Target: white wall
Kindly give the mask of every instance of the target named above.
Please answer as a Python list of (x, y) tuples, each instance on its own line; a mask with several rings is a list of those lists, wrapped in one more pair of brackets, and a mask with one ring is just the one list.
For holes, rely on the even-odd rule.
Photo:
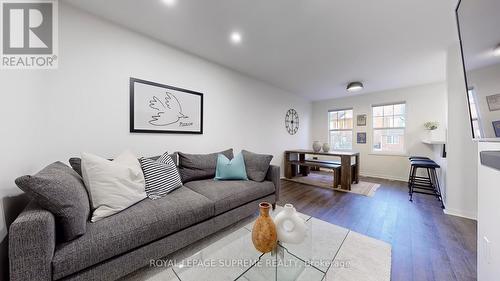
[[(361, 127), (354, 127), (353, 134), (353, 150), (360, 152), (361, 174), (367, 176), (372, 176), (406, 181), (408, 177), (409, 166), (408, 155), (417, 155), (434, 157), (433, 145), (422, 144), (421, 140), (427, 136), (423, 124), (427, 121), (437, 121), (445, 127), (446, 121), (446, 87), (444, 82), (420, 86), (380, 92), (315, 102), (313, 104), (312, 127), (312, 139), (328, 143), (328, 111), (345, 108), (354, 108), (354, 116), (361, 114), (368, 114), (367, 126)], [(371, 106), (377, 104), (406, 101), (407, 115), (406, 140), (407, 144), (407, 155), (383, 155), (373, 154), (371, 150), (372, 135), (371, 130)], [(356, 132), (367, 132), (367, 144), (356, 144)]]
[[(44, 73), (33, 71), (0, 70), (0, 79), (2, 102), (0, 102), (0, 116), (2, 132), (0, 139), (0, 150), (3, 160), (0, 164), (0, 199), (8, 195), (19, 193), (19, 189), (14, 185), (14, 179), (18, 176), (27, 173), (35, 172), (42, 167), (42, 161), (44, 150), (40, 147), (44, 147), (46, 143), (42, 137), (43, 132), (47, 130), (46, 123), (46, 115), (44, 109), (47, 95), (45, 79), (50, 75), (48, 72)], [(7, 230), (3, 227), (4, 223), (2, 202), (0, 200), (0, 241), (5, 235)]]
[(457, 44), (449, 48), (447, 56), (447, 78), (448, 112), (448, 143), (447, 148), (448, 152), (447, 163), (447, 180), (446, 213), (475, 219), (477, 215), (477, 144), (472, 140), (472, 136), (464, 76), (459, 46), (457, 42)]
[(496, 111), (490, 111), (488, 105), (486, 97), (491, 95), (500, 94), (500, 64), (490, 66), (469, 71), (467, 75), (468, 77), (469, 87), (473, 87), (476, 94), (477, 102), (479, 109), (480, 119), (482, 124), (483, 138), (496, 138), (492, 122), (500, 120), (500, 110)]
[[(500, 183), (500, 171), (494, 169), (486, 166), (482, 166), (478, 157), (478, 230), (477, 240), (478, 277), (479, 281), (497, 280), (500, 275), (500, 243), (500, 228), (499, 224), (500, 218), (500, 213), (498, 207), (498, 199), (500, 196), (499, 181)], [(500, 142), (479, 142), (478, 150), (483, 151), (500, 150)], [(486, 243), (486, 238), (490, 243)]]
[[(118, 27), (98, 20), (88, 15), (62, 5), (60, 24), (60, 43), (61, 55), (59, 68), (53, 77), (53, 89), (47, 110), (52, 130), (51, 134), (59, 137), (52, 147), (52, 158), (63, 158), (83, 150), (113, 155), (128, 147), (146, 155), (159, 153), (163, 150), (180, 150), (188, 152), (208, 152), (233, 147), (237, 150), (244, 148), (255, 151), (275, 154), (274, 163), (280, 163), (283, 149), (304, 146), (308, 143), (310, 103), (289, 93), (174, 49)], [(130, 76), (198, 91), (205, 94), (204, 135), (161, 135), (129, 133), (129, 100), (128, 81)], [(288, 108), (297, 108), (301, 119), (301, 127), (297, 135), (290, 136), (284, 128), (284, 116)]]
[[(78, 156), (82, 150), (109, 157), (114, 156), (129, 147), (139, 155), (157, 155), (167, 150), (200, 153), (213, 152), (231, 147), (237, 152), (242, 148), (261, 153), (274, 154), (273, 164), (281, 164), (283, 151), (287, 149), (307, 147), (309, 143), (310, 102), (289, 93), (194, 56), (190, 55), (77, 10), (60, 2), (59, 37), (59, 69), (50, 71), (0, 71), (0, 81), (8, 100), (2, 101), (2, 121), (7, 123), (3, 128), (7, 133), (2, 162), (8, 169), (2, 169), (1, 188), (13, 185), (13, 180), (20, 175), (33, 172), (45, 165), (58, 160), (66, 161), (70, 156)], [(129, 133), (129, 80), (130, 76), (198, 91), (204, 93), (204, 135), (133, 134)], [(284, 124), (285, 113), (290, 108), (295, 108), (300, 116), (300, 130), (293, 137), (286, 132)]]

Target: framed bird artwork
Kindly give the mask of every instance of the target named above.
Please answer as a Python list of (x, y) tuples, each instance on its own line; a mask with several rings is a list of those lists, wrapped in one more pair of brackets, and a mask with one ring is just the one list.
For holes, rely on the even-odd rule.
[(130, 133), (160, 133), (183, 134), (203, 134), (203, 94), (198, 92), (130, 77)]

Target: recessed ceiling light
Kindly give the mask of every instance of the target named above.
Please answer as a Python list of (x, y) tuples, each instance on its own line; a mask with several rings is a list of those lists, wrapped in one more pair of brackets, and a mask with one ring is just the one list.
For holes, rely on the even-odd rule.
[(172, 7), (176, 5), (177, 4), (177, 0), (162, 0), (164, 4), (165, 4), (170, 7)]
[(500, 56), (500, 44), (498, 44), (495, 48), (493, 53), (495, 57), (496, 56)]
[(362, 83), (360, 82), (350, 82), (346, 88), (348, 92), (356, 92), (362, 90), (364, 87)]
[(242, 41), (242, 36), (240, 32), (234, 31), (230, 33), (230, 39), (231, 43), (236, 44), (240, 44)]

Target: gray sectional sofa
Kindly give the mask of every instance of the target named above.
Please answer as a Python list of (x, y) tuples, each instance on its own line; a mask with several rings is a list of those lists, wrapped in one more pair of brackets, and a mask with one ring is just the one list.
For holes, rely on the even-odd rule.
[(280, 183), (280, 167), (270, 165), (263, 182), (250, 181), (218, 181), (211, 179), (196, 180), (187, 182), (180, 188), (160, 199), (154, 200), (146, 199), (117, 214), (94, 223), (88, 223), (86, 234), (68, 242), (58, 242), (56, 231), (56, 222), (53, 214), (32, 202), (28, 206), (10, 226), (9, 237), (9, 252), (10, 276), (13, 281), (42, 280), (115, 280), (149, 264), (151, 260), (161, 258), (257, 212), (259, 202), (266, 201), (275, 204), (279, 197)]

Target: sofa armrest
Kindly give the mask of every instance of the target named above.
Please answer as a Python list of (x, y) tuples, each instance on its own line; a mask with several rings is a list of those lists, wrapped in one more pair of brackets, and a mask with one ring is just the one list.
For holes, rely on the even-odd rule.
[(52, 213), (41, 208), (32, 201), (11, 225), (9, 229), (9, 255), (10, 281), (38, 280), (43, 281), (48, 280), (52, 280), (51, 264), (54, 253), (56, 241), (55, 226), (55, 219)]
[(275, 189), (276, 203), (279, 199), (280, 189), (281, 188), (280, 173), (280, 167), (275, 165), (270, 165), (266, 176), (266, 180), (271, 181), (272, 181), (275, 187)]

